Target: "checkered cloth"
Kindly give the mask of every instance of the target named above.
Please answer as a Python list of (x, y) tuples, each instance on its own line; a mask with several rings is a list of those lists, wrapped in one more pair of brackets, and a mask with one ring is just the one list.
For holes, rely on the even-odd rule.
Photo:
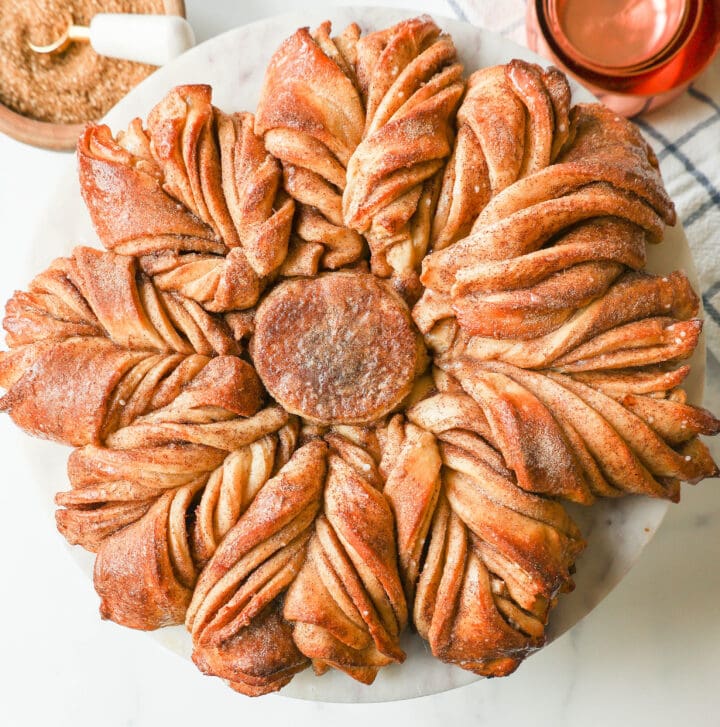
[[(679, 217), (683, 224), (698, 270), (706, 316), (706, 329), (708, 348), (720, 360), (720, 56), (717, 56), (703, 75), (694, 81), (687, 91), (669, 105), (634, 119), (650, 142), (658, 157), (666, 186), (676, 205)], [(499, 33), (520, 44), (526, 45), (525, 26), (526, 4), (524, 0), (447, 0), (458, 18)]]

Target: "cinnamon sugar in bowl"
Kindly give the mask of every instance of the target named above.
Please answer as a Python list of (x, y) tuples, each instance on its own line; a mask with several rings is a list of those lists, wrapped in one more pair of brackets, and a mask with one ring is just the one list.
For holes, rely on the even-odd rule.
[(136, 85), (154, 70), (154, 66), (99, 56), (88, 43), (74, 43), (60, 53), (51, 55), (36, 54), (29, 48), (28, 41), (40, 45), (49, 43), (62, 34), (71, 14), (74, 24), (87, 25), (97, 13), (147, 13), (184, 15), (184, 0), (0, 0), (0, 131), (26, 143), (57, 150), (72, 150), (84, 123), (98, 120)]

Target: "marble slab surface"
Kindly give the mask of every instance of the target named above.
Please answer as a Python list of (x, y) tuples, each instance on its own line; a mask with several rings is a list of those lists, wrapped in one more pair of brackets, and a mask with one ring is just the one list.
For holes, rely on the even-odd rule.
[[(344, 11), (334, 9), (271, 22), (272, 30), (261, 24), (225, 36), (187, 56), (179, 78), (180, 69), (163, 69), (109, 117), (114, 126), (125, 123), (132, 115), (143, 113), (162, 93), (177, 82), (197, 81), (212, 82), (218, 89), (216, 103), (226, 109), (253, 108), (261, 76), (259, 69), (281, 37), (301, 24), (312, 24), (328, 16), (342, 24)], [(630, 499), (614, 504), (582, 523), (591, 546), (578, 564), (577, 592), (565, 598), (554, 614), (551, 633), (555, 638), (590, 611), (628, 571), (658, 526), (666, 508), (664, 504), (640, 499)], [(511, 693), (519, 696), (506, 706), (506, 716), (523, 714), (522, 690), (537, 697), (541, 684), (550, 687), (556, 683), (567, 695), (567, 705), (572, 705), (576, 693), (592, 688), (575, 678), (582, 673), (612, 664), (612, 653), (603, 647), (602, 638), (590, 644), (590, 653), (580, 651), (584, 630), (577, 627), (560, 643), (565, 645), (561, 652), (555, 644), (534, 657), (512, 679), (486, 682), (475, 688), (484, 690), (476, 705), (472, 699), (465, 700), (467, 716), (489, 714)], [(47, 602), (61, 612), (64, 598), (86, 614), (84, 621), (74, 621), (78, 653), (68, 654), (68, 664), (93, 663), (112, 680), (113, 694), (123, 694), (126, 688), (139, 699), (139, 675), (147, 672), (147, 664), (166, 663), (163, 656), (150, 653), (138, 635), (105, 623), (102, 628), (113, 630), (117, 659), (93, 652), (91, 640), (98, 627), (90, 622), (95, 617), (92, 588), (75, 576), (57, 582), (48, 576), (47, 581), (61, 585), (47, 595)], [(453, 667), (442, 667), (436, 672), (424, 665), (424, 648), (416, 640), (411, 642), (409, 663), (398, 669), (399, 678), (388, 669), (373, 687), (374, 695), (339, 674), (311, 680), (311, 685), (296, 679), (296, 697), (313, 698), (319, 692), (332, 691), (335, 701), (376, 701), (428, 694), (459, 685), (475, 678)], [(61, 176), (60, 191), (37, 227), (41, 234), (31, 246), (22, 248), (22, 259), (13, 259), (13, 281), (2, 275), (3, 292), (21, 284), (57, 254), (69, 251), (74, 243), (93, 243), (94, 235), (78, 210), (74, 178)], [(2, 422), (2, 452), (13, 461), (10, 470), (22, 473), (22, 482), (31, 479), (40, 486), (30, 498), (36, 508), (32, 518), (41, 520), (46, 531), (34, 544), (36, 549), (46, 542), (56, 551), (59, 539), (51, 529), (51, 505), (48, 494), (64, 487), (64, 450), (51, 444), (31, 443)], [(488, 38), (478, 46), (477, 31), (443, 22), (456, 38), (468, 68), (527, 54)], [(659, 271), (674, 267), (692, 268), (682, 234), (674, 231), (653, 257), (653, 267)], [(658, 612), (645, 613), (639, 608), (622, 610), (612, 628), (627, 636), (615, 658), (623, 658), (622, 647), (628, 648)], [(224, 687), (207, 686), (217, 680), (202, 679), (188, 663), (181, 679), (174, 675), (187, 691), (198, 680), (197, 695), (219, 695)], [(702, 510), (693, 514), (692, 528), (717, 528), (717, 512)], [(368, 29), (386, 21), (379, 11), (366, 12), (361, 19)], [(47, 657), (55, 665), (58, 677), (74, 679), (62, 667), (63, 661), (54, 649)], [(167, 632), (159, 637), (181, 650), (188, 648), (177, 633)], [(140, 702), (130, 710), (142, 724), (149, 724), (148, 713)], [(213, 696), (210, 711), (219, 715), (220, 705), (230, 706), (229, 698)], [(157, 675), (158, 684), (172, 695), (174, 682)], [(236, 70), (252, 58), (255, 70), (244, 76)], [(699, 360), (695, 366), (694, 397), (700, 397)], [(681, 588), (688, 578), (687, 568), (679, 573), (671, 572)], [(36, 577), (43, 579), (42, 564), (49, 556), (34, 563)], [(58, 705), (68, 719), (74, 713), (70, 703)], [(550, 653), (567, 656), (557, 669)], [(685, 538), (678, 539), (686, 545), (691, 539), (689, 526)], [(550, 701), (555, 706), (558, 695), (551, 690)], [(191, 694), (183, 694), (179, 702), (187, 704)], [(3, 494), (2, 504), (17, 505)], [(707, 607), (701, 604), (697, 611), (708, 616)], [(248, 701), (231, 694), (230, 699), (242, 699), (243, 709)], [(659, 603), (661, 614), (663, 605), (672, 610), (673, 604)], [(21, 226), (12, 231), (22, 239)], [(138, 662), (135, 653), (143, 653), (143, 663)], [(602, 657), (598, 663), (592, 662), (598, 651)], [(676, 644), (679, 657), (685, 646)], [(22, 641), (13, 633), (11, 643)], [(73, 693), (82, 695), (80, 683)], [(442, 703), (435, 701), (431, 713)], [(27, 704), (29, 711), (40, 705)], [(177, 713), (176, 703), (168, 711)], [(37, 596), (31, 606), (38, 608)], [(646, 676), (631, 675), (641, 681)], [(21, 720), (7, 724), (26, 724)], [(276, 703), (283, 699), (264, 700)], [(568, 658), (568, 642), (572, 645)], [(20, 567), (13, 572), (22, 574)]]

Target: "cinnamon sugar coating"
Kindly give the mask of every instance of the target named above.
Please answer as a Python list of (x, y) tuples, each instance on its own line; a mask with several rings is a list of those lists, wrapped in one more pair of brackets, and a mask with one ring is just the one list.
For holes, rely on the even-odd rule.
[(314, 274), (323, 269), (337, 269), (357, 261), (364, 255), (365, 244), (361, 235), (344, 224), (342, 213), (342, 197), (346, 182), (346, 167), (362, 136), (365, 114), (357, 83), (355, 68), (359, 27), (351, 24), (337, 37), (331, 38), (331, 23), (325, 22), (313, 34), (303, 27), (280, 45), (267, 69), (256, 116), (256, 132), (261, 135), (269, 151), (282, 162), (284, 186), (298, 206), (291, 257), (286, 266), (287, 274)]
[(526, 490), (534, 490), (561, 496), (567, 492), (550, 492), (534, 480), (515, 478), (511, 467), (514, 463), (507, 443), (496, 437), (479, 407), (456, 383), (441, 372), (436, 372), (434, 393), (409, 408), (406, 419), (398, 414), (382, 433), (384, 448), (382, 464), (387, 476), (385, 491), (396, 517), (401, 571), (407, 595), (413, 605), (413, 620), (420, 635), (428, 641), (434, 656), (485, 676), (504, 676), (515, 670), (523, 658), (543, 644), (546, 618), (560, 592), (572, 590), (571, 568), (585, 545), (577, 528), (559, 503)]

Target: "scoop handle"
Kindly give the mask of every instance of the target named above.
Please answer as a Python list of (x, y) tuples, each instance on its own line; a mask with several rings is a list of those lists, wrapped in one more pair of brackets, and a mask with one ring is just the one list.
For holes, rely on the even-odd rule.
[(95, 51), (101, 55), (160, 66), (172, 60), (193, 46), (195, 42), (194, 34), (190, 25), (184, 18), (173, 15), (124, 14), (116, 13), (101, 13), (94, 16), (90, 23), (90, 42)]

